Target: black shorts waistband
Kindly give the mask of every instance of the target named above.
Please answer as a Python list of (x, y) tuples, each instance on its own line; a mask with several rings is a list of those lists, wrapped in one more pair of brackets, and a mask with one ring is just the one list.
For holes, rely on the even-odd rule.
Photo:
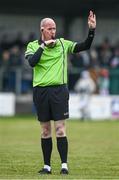
[(67, 87), (67, 84), (59, 84), (61, 85), (56, 85), (44, 86), (36, 86), (32, 88), (48, 88), (52, 87), (50, 88), (55, 87)]

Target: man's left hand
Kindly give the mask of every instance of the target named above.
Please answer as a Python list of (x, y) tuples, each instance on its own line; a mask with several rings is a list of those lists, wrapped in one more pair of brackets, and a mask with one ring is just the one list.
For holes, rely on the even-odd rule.
[(96, 27), (96, 15), (92, 12), (94, 11), (90, 11), (88, 18), (88, 23), (89, 29), (95, 29)]

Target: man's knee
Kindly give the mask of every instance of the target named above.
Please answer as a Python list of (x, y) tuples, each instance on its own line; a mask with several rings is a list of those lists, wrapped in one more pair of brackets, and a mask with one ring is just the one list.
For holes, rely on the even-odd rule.
[(51, 137), (51, 127), (48, 123), (48, 125), (43, 125), (42, 128), (41, 137), (43, 138), (47, 138)]
[(66, 128), (62, 125), (58, 126), (56, 128), (56, 135), (57, 137), (61, 137), (66, 136), (65, 129)]

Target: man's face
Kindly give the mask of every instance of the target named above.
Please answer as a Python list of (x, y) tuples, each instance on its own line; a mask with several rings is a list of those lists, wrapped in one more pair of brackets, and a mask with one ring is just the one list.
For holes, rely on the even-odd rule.
[(42, 32), (42, 36), (45, 41), (52, 39), (55, 39), (56, 31), (56, 25), (54, 21), (49, 20), (49, 21), (46, 22), (43, 27)]

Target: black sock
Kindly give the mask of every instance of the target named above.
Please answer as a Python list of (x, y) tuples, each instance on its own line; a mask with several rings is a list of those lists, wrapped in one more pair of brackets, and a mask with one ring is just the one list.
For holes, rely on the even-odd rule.
[(58, 151), (60, 155), (61, 161), (63, 163), (67, 163), (67, 159), (68, 149), (68, 144), (67, 137), (57, 137), (57, 145)]
[(52, 138), (41, 138), (41, 145), (43, 154), (44, 162), (45, 165), (49, 165), (50, 167), (50, 162), (52, 150)]

